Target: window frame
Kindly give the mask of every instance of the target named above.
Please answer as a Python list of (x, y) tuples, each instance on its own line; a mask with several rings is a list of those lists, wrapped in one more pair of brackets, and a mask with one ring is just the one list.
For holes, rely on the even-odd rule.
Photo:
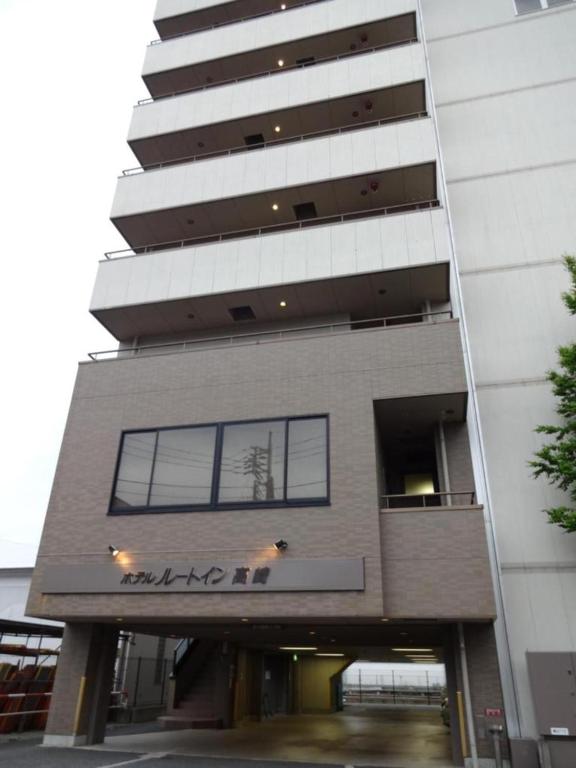
[(560, 5), (549, 5), (548, 0), (537, 0), (540, 4), (540, 8), (531, 9), (522, 11), (518, 9), (518, 5), (516, 0), (512, 0), (514, 7), (515, 15), (519, 17), (525, 16), (534, 13), (536, 13), (547, 10), (554, 10), (563, 6), (564, 5), (568, 6), (571, 2), (572, 3), (576, 2), (576, 0), (565, 0), (565, 2)]
[[(237, 420), (184, 425), (123, 430), (120, 436), (107, 515), (114, 516), (149, 514), (212, 512), (253, 509), (293, 508), (325, 506), (331, 505), (330, 436), (330, 416), (326, 413), (310, 415)], [(158, 442), (158, 434), (162, 432), (191, 429), (196, 428), (216, 428), (213, 465), (212, 470), (210, 499), (209, 503), (179, 505), (114, 507), (115, 494), (122, 457), (125, 436), (140, 434), (156, 434), (155, 447)], [(274, 501), (267, 500), (242, 502), (219, 502), (220, 476), (225, 427), (258, 424), (264, 423), (285, 423), (284, 444), (284, 498)], [(326, 428), (326, 496), (309, 498), (289, 499), (287, 486), (290, 422), (318, 420), (323, 418)], [(154, 455), (150, 475), (148, 499), (153, 484), (154, 468)]]

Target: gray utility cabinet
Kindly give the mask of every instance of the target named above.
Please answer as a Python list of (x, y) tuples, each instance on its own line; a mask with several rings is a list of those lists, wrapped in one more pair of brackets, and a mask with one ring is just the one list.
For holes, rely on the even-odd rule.
[(528, 667), (538, 730), (542, 736), (576, 737), (576, 654), (568, 652), (528, 652), (527, 657)]

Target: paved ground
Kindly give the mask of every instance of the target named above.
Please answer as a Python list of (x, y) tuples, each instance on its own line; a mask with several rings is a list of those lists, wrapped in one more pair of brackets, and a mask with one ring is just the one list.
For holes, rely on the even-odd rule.
[(246, 725), (230, 731), (158, 731), (156, 727), (149, 733), (134, 733), (142, 727), (114, 728), (102, 746), (79, 749), (58, 749), (40, 747), (38, 738), (0, 744), (0, 768), (114, 768), (118, 767), (135, 768), (296, 768), (319, 768), (363, 767), (369, 768), (451, 768), (449, 737), (436, 710), (384, 710), (358, 706), (343, 713), (327, 716), (317, 715), (278, 717), (264, 723)]

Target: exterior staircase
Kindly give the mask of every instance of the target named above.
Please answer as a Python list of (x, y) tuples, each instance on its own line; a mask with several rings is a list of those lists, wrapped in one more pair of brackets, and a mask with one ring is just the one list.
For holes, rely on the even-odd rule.
[(218, 687), (217, 683), (219, 662), (219, 645), (209, 640), (188, 640), (181, 642), (187, 644), (183, 650), (181, 645), (176, 649), (173, 673), (173, 701), (169, 703), (166, 715), (158, 718), (164, 728), (171, 730), (182, 729), (219, 729), (223, 727), (223, 721), (220, 714), (217, 693)]

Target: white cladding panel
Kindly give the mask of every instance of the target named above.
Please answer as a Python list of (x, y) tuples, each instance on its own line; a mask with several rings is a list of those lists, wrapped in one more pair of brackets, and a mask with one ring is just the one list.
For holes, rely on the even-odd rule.
[(128, 139), (132, 140), (241, 118), (252, 115), (290, 108), (325, 100), (335, 99), (353, 94), (425, 79), (425, 62), (422, 44), (413, 44), (318, 65), (310, 68), (288, 71), (274, 78), (251, 79), (239, 83), (158, 100), (134, 108)]
[[(555, 84), (445, 106), (438, 110), (439, 126), (443, 143), (450, 147), (446, 159), (446, 174), (449, 182), (462, 178), (474, 177), (562, 163), (571, 158), (576, 162), (576, 79)], [(573, 67), (576, 74), (576, 54)]]
[[(464, 275), (462, 280), (468, 327), (474, 341), (471, 350), (478, 384), (517, 380), (542, 379), (546, 371), (556, 366), (557, 360), (556, 346), (574, 340), (574, 319), (570, 317), (559, 297), (566, 288), (566, 273), (561, 263), (552, 263), (527, 269), (522, 268), (476, 273)], [(491, 312), (485, 312), (488, 305)]]
[[(490, 27), (476, 34), (465, 34), (436, 41), (430, 41), (433, 85), (437, 107), (459, 100), (466, 101), (479, 97), (573, 78), (576, 67), (575, 23), (575, 6), (569, 5), (558, 9), (514, 18), (512, 23)], [(465, 0), (461, 3), (467, 8), (480, 3)], [(427, 33), (428, 28), (426, 7), (424, 21)], [(512, 0), (501, 0), (505, 6)], [(441, 71), (442, 77), (434, 76)]]
[[(415, 11), (417, 0), (353, 0), (331, 0), (331, 2), (314, 4), (286, 14), (275, 14), (243, 22), (172, 39), (147, 48), (143, 70), (143, 75), (175, 69), (273, 46), (315, 35), (327, 34), (334, 31)], [(270, 63), (270, 69), (275, 66), (274, 58)]]
[(448, 230), (445, 211), (441, 209), (424, 211), (273, 234), (262, 237), (227, 241), (100, 262), (90, 310), (158, 302), (322, 279), (443, 262), (447, 262), (449, 250)]
[(436, 157), (434, 134), (431, 119), (422, 119), (398, 124), (390, 124), (370, 129), (293, 144), (282, 145), (257, 152), (250, 152), (155, 170), (119, 179), (112, 210), (112, 218), (178, 207), (272, 190), (433, 161)]
[(189, 13), (224, 4), (230, 2), (230, 0), (158, 0), (154, 14), (154, 21), (158, 20)]

